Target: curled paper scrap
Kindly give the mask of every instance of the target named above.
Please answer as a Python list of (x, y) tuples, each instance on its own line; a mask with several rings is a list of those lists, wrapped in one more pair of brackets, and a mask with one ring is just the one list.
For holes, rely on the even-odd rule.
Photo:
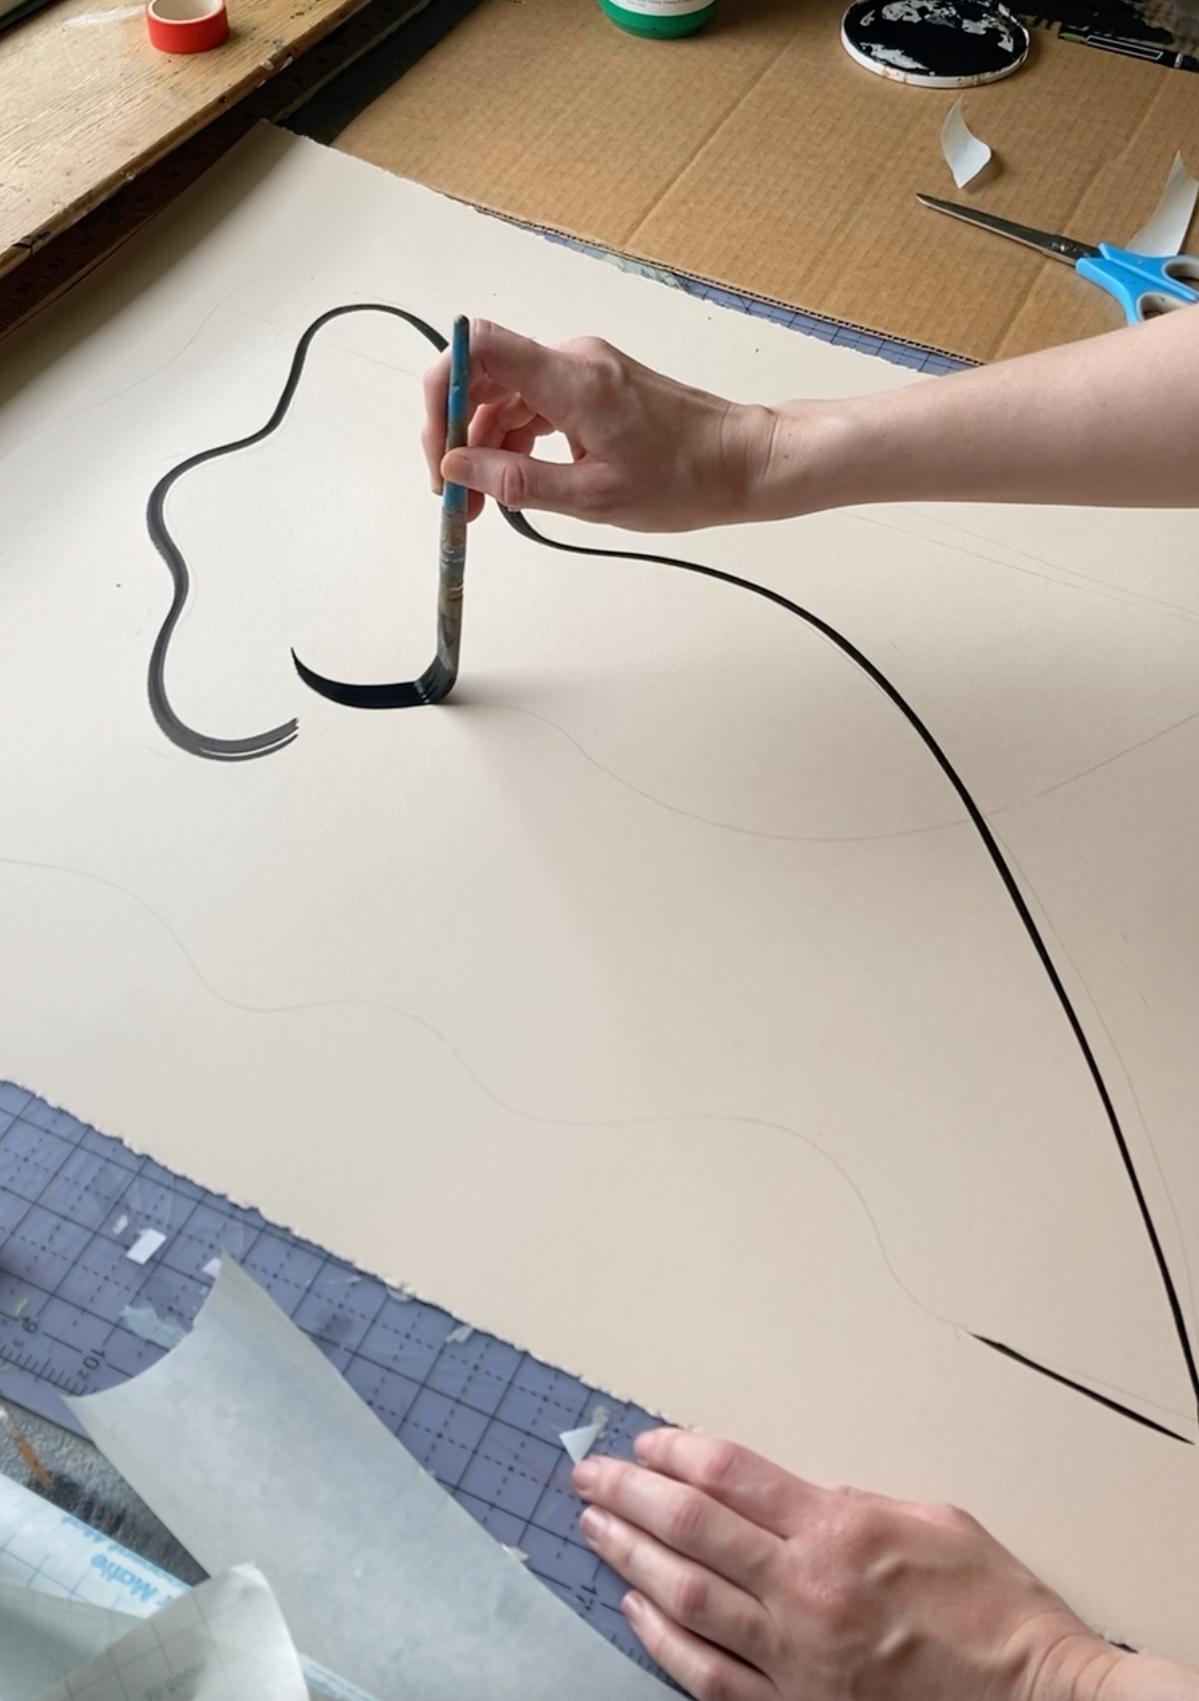
[[(100, 1448), (202, 1566), (217, 1574), (253, 1552), (298, 1643), (309, 1654), (383, 1701), (669, 1701), (669, 1691), (580, 1618), (524, 1566), (519, 1564), (421, 1467), (319, 1350), (232, 1259), (222, 1258), (220, 1271), (188, 1337), (154, 1366), (113, 1389), (72, 1400), (71, 1408)], [(235, 1694), (261, 1701), (261, 1691), (239, 1684)]]
[[(186, 1592), (148, 1619), (140, 1620), (70, 1674), (41, 1692), (39, 1701), (149, 1701), (168, 1696), (174, 1701), (224, 1701), (233, 1692), (259, 1701), (310, 1701), (299, 1656), (274, 1596), (260, 1572), (243, 1564)], [(72, 1603), (54, 1602), (62, 1612), (79, 1611)]]
[(1175, 155), (1158, 203), (1146, 224), (1130, 240), (1128, 246), (1133, 251), (1155, 257), (1171, 257), (1183, 251), (1199, 194), (1199, 182), (1188, 168), (1180, 152)]
[(981, 173), (993, 157), (991, 148), (970, 130), (963, 113), (963, 96), (958, 96), (947, 113), (941, 130), (941, 147), (943, 155), (958, 188), (965, 187)]
[(574, 1464), (579, 1464), (589, 1453), (606, 1429), (610, 1414), (605, 1407), (599, 1406), (594, 1409), (589, 1420), (585, 1425), (560, 1433), (559, 1440)]
[[(12, 1581), (8, 1566), (0, 1574), (0, 1671), (4, 1701), (32, 1701), (121, 1638), (129, 1626), (129, 1619), (114, 1609), (85, 1600), (67, 1598)], [(32, 1551), (31, 1560), (41, 1559), (40, 1553)]]
[[(70, 1674), (125, 1638), (136, 1622), (157, 1618), (155, 1636), (180, 1622), (179, 1617), (157, 1617), (187, 1593), (185, 1584), (13, 1481), (0, 1475), (0, 1690), (4, 1701), (45, 1701), (45, 1691), (58, 1694)], [(374, 1701), (369, 1694), (302, 1656), (306, 1701)], [(251, 1608), (250, 1627), (260, 1623), (262, 1608), (255, 1591), (241, 1603)], [(86, 1701), (104, 1701), (107, 1689), (88, 1688)], [(192, 1693), (177, 1683), (169, 1692), (172, 1701)], [(216, 1692), (227, 1700), (228, 1690)]]

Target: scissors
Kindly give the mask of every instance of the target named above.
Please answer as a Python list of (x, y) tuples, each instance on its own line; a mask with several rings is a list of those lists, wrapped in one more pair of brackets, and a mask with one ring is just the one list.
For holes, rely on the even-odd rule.
[(1089, 244), (1029, 227), (971, 207), (920, 194), (916, 198), (927, 207), (1013, 239), (1046, 256), (1073, 265), (1078, 274), (1115, 298), (1130, 325), (1199, 301), (1199, 258), (1184, 254), (1163, 258), (1143, 254), (1108, 243)]

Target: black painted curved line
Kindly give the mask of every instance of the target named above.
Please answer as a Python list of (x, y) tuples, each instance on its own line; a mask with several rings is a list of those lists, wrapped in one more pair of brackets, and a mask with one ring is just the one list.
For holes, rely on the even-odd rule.
[[(963, 805), (1013, 905), (1047, 977), (1077, 1045), (1111, 1131), (1148, 1240), (1168, 1305), (1199, 1417), (1199, 1371), (1180, 1300), (1121, 1122), (1082, 1024), (1038, 926), (987, 821), (942, 746), (914, 708), (878, 667), (849, 639), (816, 614), (770, 588), (720, 569), (664, 555), (562, 543), (536, 530), (524, 515), (503, 510), (507, 522), (522, 536), (553, 549), (582, 556), (638, 561), (693, 573), (748, 591), (787, 611), (821, 634), (867, 675), (901, 713), (927, 749)], [(993, 1342), (985, 1343), (1082, 1392), (1090, 1391)], [(1129, 1410), (1126, 1415), (1148, 1423)], [(1090, 1396), (1110, 1405), (1101, 1395)]]
[[(171, 705), (164, 678), (170, 642), (187, 600), (190, 586), (188, 563), (166, 524), (164, 509), (168, 493), (185, 474), (206, 463), (254, 445), (268, 437), (284, 419), (299, 383), (311, 344), (321, 329), (333, 320), (357, 312), (379, 312), (401, 319), (421, 333), (439, 351), (447, 345), (442, 335), (417, 316), (384, 303), (357, 303), (334, 307), (318, 317), (302, 334), (276, 406), (263, 426), (251, 434), (192, 455), (171, 469), (154, 487), (147, 503), (146, 522), (151, 541), (172, 575), (174, 590), (171, 605), (155, 640), (149, 662), (147, 687), (151, 710), (160, 729), (177, 746), (192, 755), (223, 761), (241, 761), (266, 755), (285, 747), (297, 737), (299, 723), (293, 718), (263, 733), (234, 740), (200, 733), (182, 720)], [(305, 680), (319, 690), (318, 675)]]
[(1025, 1355), (997, 1340), (971, 1332), (972, 1338), (1005, 1357), (1035, 1371), (1053, 1381), (1074, 1390), (1102, 1406), (1162, 1435), (1193, 1446), (1193, 1441), (1155, 1420), (1116, 1400)]
[[(960, 800), (1026, 932), (1074, 1038), (1112, 1134), (1163, 1288), (1199, 1418), (1199, 1371), (1180, 1299), (1121, 1122), (1079, 1017), (1036, 922), (989, 825), (945, 751), (918, 713), (882, 671), (850, 640), (822, 618), (771, 588), (721, 569), (665, 555), (564, 543), (537, 530), (522, 513), (500, 508), (507, 523), (525, 539), (557, 551), (591, 558), (635, 561), (693, 573), (750, 593), (787, 611), (826, 638), (878, 687), (911, 726)], [(388, 304), (364, 303), (334, 307), (316, 319), (301, 336), (280, 399), (266, 424), (252, 435), (190, 457), (161, 479), (151, 495), (146, 519), (152, 538), (175, 579), (175, 599), (154, 647), (150, 668), (150, 700), (157, 722), (171, 740), (192, 753), (227, 760), (263, 755), (292, 741), (298, 728), (294, 720), (255, 738), (231, 741), (207, 738), (186, 727), (171, 710), (162, 681), (167, 646), (187, 596), (188, 570), (162, 519), (163, 500), (177, 478), (202, 463), (261, 441), (281, 423), (294, 396), (312, 340), (327, 322), (354, 312), (376, 311), (400, 318), (417, 330), (440, 352), (447, 340), (419, 317)], [(305, 666), (292, 650), (293, 660), (302, 680), (318, 692), (348, 706), (376, 709), (419, 706), (429, 702), (417, 683), (349, 684), (328, 679)], [(1146, 1426), (1174, 1435), (1148, 1419), (986, 1337), (973, 1336), (978, 1341)]]
[(363, 684), (339, 681), (323, 675), (308, 667), (292, 649), (291, 654), (295, 668), (302, 681), (321, 696), (348, 707), (371, 710), (425, 706), (442, 699), (425, 693), (420, 680), (382, 684)]

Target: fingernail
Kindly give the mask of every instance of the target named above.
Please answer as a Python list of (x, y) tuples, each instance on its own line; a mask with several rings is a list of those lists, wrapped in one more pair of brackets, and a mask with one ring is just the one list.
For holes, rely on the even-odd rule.
[(644, 1601), (636, 1592), (630, 1592), (623, 1597), (621, 1604), (621, 1609), (629, 1619), (635, 1621), (642, 1615), (644, 1608)]
[(597, 1479), (597, 1471), (595, 1465), (589, 1461), (584, 1461), (577, 1465), (572, 1473), (574, 1486), (577, 1492), (585, 1496), (595, 1488)]
[(580, 1519), (580, 1528), (588, 1544), (595, 1545), (602, 1540), (608, 1528), (609, 1522), (607, 1514), (595, 1507), (588, 1507)]

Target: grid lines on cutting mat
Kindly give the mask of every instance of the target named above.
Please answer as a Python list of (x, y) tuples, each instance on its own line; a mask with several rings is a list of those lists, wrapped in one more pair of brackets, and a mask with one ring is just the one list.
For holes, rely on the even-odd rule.
[[(234, 1257), (314, 1342), (408, 1450), (497, 1540), (525, 1554), (529, 1568), (594, 1627), (646, 1669), (653, 1669), (618, 1609), (625, 1585), (589, 1551), (578, 1532), (579, 1507), (559, 1433), (583, 1424), (601, 1404), (610, 1416), (597, 1451), (629, 1457), (635, 1436), (655, 1421), (639, 1407), (619, 1402), (481, 1331), (450, 1341), (461, 1328), (449, 1313), (360, 1272), (262, 1216), (188, 1181), (18, 1087), (0, 1081), (0, 1397), (79, 1431), (59, 1397), (112, 1387), (158, 1361), (166, 1349), (130, 1327), (129, 1308), (182, 1335), (194, 1320), (212, 1283), (204, 1267), (222, 1251)], [(166, 1241), (143, 1265), (126, 1255), (144, 1229), (157, 1229)]]

